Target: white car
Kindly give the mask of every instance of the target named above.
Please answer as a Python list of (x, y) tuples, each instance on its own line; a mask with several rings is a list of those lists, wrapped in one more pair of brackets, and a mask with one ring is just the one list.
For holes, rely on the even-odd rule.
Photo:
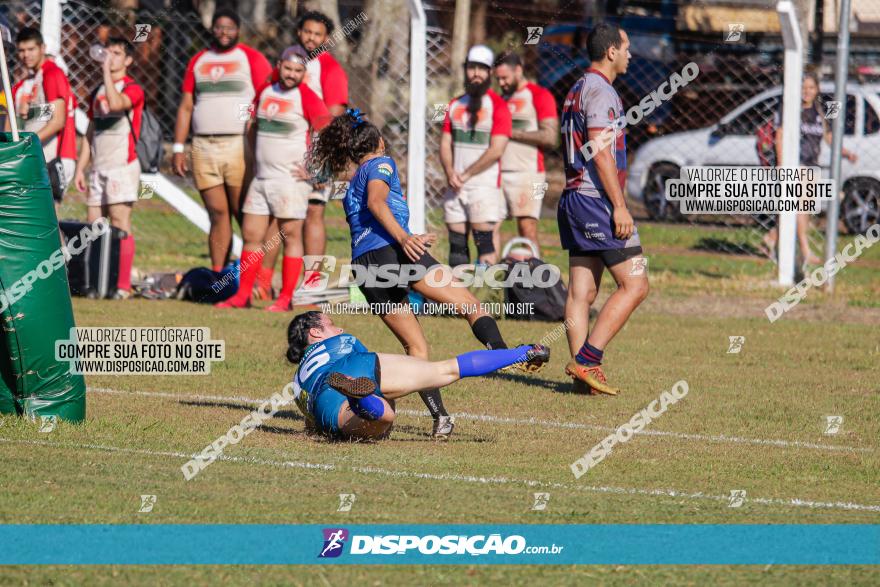
[[(627, 192), (631, 198), (643, 201), (650, 216), (656, 219), (679, 219), (680, 214), (675, 206), (664, 198), (665, 180), (679, 177), (681, 166), (758, 166), (759, 162), (756, 147), (756, 130), (778, 111), (783, 87), (778, 86), (756, 95), (723, 117), (716, 125), (695, 130), (674, 133), (648, 141), (637, 152), (628, 171)], [(844, 196), (840, 216), (850, 231), (863, 234), (870, 226), (880, 221), (880, 114), (880, 84), (851, 84), (847, 84), (847, 96), (844, 146), (858, 156), (856, 164), (843, 157), (841, 164)], [(823, 141), (819, 161), (824, 177), (829, 177), (830, 161), (830, 147)], [(822, 83), (820, 87), (820, 99), (826, 104), (833, 99), (833, 83)]]

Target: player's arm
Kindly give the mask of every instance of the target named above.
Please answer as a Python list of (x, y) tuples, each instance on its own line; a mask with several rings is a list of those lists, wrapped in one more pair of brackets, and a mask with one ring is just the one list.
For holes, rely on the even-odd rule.
[[(824, 139), (826, 143), (830, 146), (832, 144), (833, 136), (832, 131), (829, 125), (826, 120), (823, 120), (824, 132)], [(841, 155), (846, 158), (853, 162), (857, 162), (857, 157), (855, 153), (848, 150), (841, 144)]]
[(109, 67), (110, 59), (104, 61), (103, 66), (103, 73), (105, 93), (110, 112), (126, 112), (132, 108), (132, 100), (125, 92), (121, 92), (117, 90), (111, 76)]
[(455, 189), (460, 189), (461, 183), (456, 184), (457, 180), (457, 175), (454, 170), (453, 161), (452, 136), (450, 132), (443, 132), (441, 136), (440, 149), (440, 156), (441, 164), (444, 170), (448, 184)]
[[(174, 144), (184, 145), (189, 133), (194, 104), (193, 93), (184, 91), (182, 94), (176, 117), (174, 136)], [(180, 176), (184, 176), (188, 168), (186, 162), (185, 152), (173, 153), (172, 159), (173, 167), (176, 174)]]
[(618, 179), (618, 169), (611, 150), (615, 145), (609, 142), (600, 135), (606, 132), (604, 128), (588, 128), (588, 139), (595, 144), (599, 144), (604, 146), (594, 155), (593, 160), (603, 187), (614, 209), (613, 216), (615, 227), (615, 236), (619, 239), (626, 240), (632, 236), (634, 229), (634, 222), (627, 208), (623, 192)]
[(51, 101), (51, 118), (44, 127), (37, 131), (37, 135), (41, 142), (46, 142), (59, 133), (64, 127), (66, 120), (66, 115), (64, 99), (58, 98)]
[(497, 134), (493, 134), (490, 138), (489, 148), (472, 164), (460, 175), (463, 182), (467, 181), (472, 177), (487, 169), (498, 162), (503, 154), (509, 140), (508, 135)]
[(94, 123), (90, 121), (86, 132), (81, 141), (81, 146), (75, 169), (74, 179), (74, 183), (77, 189), (81, 193), (85, 193), (87, 186), (85, 179), (85, 170), (88, 166), (90, 161), (90, 143), (93, 139), (94, 127)]
[(535, 131), (525, 131), (516, 129), (512, 129), (511, 140), (546, 149), (552, 149), (556, 147), (558, 143), (559, 127), (559, 121), (555, 118), (540, 119), (538, 123), (539, 128)]
[(367, 206), (372, 215), (401, 247), (411, 260), (416, 261), (426, 250), (426, 243), (433, 240), (425, 235), (409, 235), (398, 222), (387, 203), (387, 199), (390, 192), (390, 186), (384, 181), (380, 179), (371, 179), (367, 185)]

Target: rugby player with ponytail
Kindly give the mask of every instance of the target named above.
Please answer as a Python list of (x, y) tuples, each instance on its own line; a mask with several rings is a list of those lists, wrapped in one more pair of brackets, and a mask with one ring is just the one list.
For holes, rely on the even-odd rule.
[[(446, 277), (452, 269), (438, 262), (427, 250), (437, 240), (434, 234), (412, 234), (408, 226), (409, 210), (400, 182), (395, 161), (386, 154), (384, 141), (378, 128), (357, 111), (350, 109), (335, 119), (319, 133), (307, 156), (307, 168), (321, 180), (351, 179), (344, 201), (344, 207), (351, 234), (353, 266), (363, 268), (365, 273), (375, 273), (377, 267), (392, 268), (395, 280), (385, 284), (366, 283), (361, 289), (372, 308), (400, 341), (408, 355), (428, 360), (428, 342), (417, 318), (408, 305), (407, 294), (412, 290), (435, 302), (449, 305), (468, 321), (475, 337), (488, 349), (508, 349), (494, 319), (483, 310), (479, 302), (467, 288), (453, 286)], [(433, 434), (435, 438), (448, 438), (454, 428), (454, 420), (444, 409), (439, 388), (435, 387), (418, 391), (434, 419)], [(401, 269), (421, 264), (425, 271), (402, 286), (399, 278)], [(519, 363), (524, 370), (536, 372), (540, 365)], [(404, 282), (411, 273), (405, 271)]]

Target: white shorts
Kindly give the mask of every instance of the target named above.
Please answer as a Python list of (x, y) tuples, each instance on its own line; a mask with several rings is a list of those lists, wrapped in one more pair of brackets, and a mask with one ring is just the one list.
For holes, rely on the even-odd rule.
[(132, 202), (137, 201), (140, 188), (140, 176), (141, 170), (139, 161), (136, 159), (125, 166), (108, 170), (92, 170), (90, 175), (89, 192), (86, 203), (92, 207)]
[(465, 186), (457, 192), (451, 189), (446, 192), (443, 205), (444, 211), (444, 220), (447, 224), (468, 222), (473, 223), (494, 223), (502, 220), (502, 200), (503, 196), (501, 188), (484, 186)]
[(546, 173), (540, 172), (501, 171), (501, 180), (505, 203), (505, 217), (509, 214), (514, 217), (523, 217), (540, 218), (543, 197), (546, 190)]
[(286, 219), (305, 219), (308, 202), (312, 188), (309, 183), (291, 178), (287, 179), (255, 179), (251, 183), (242, 209), (244, 213), (265, 216), (271, 215), (277, 218)]
[(64, 172), (64, 177), (62, 180), (62, 187), (64, 192), (65, 192), (73, 179), (75, 174), (76, 163), (76, 159), (69, 159), (65, 158), (61, 159), (62, 165)]
[(310, 192), (308, 196), (308, 200), (311, 200), (324, 203), (325, 205), (329, 200), (334, 186), (334, 182), (329, 181), (322, 190), (317, 190), (310, 186)]

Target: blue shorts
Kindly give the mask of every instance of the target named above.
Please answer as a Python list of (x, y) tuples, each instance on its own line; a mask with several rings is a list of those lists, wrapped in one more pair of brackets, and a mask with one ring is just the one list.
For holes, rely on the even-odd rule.
[[(310, 394), (308, 408), (310, 412), (314, 417), (317, 428), (321, 431), (332, 435), (339, 433), (339, 413), (342, 406), (347, 403), (348, 398), (328, 385), (325, 378), (316, 394)], [(372, 379), (377, 383), (376, 395), (383, 397), (379, 389), (380, 379), (379, 361), (376, 353), (353, 352), (339, 360), (330, 364), (326, 369), (326, 375), (336, 371), (351, 377), (367, 377)]]
[(641, 245), (637, 229), (634, 229), (633, 234), (627, 241), (614, 237), (613, 209), (606, 197), (592, 197), (580, 194), (572, 190), (564, 190), (558, 205), (557, 218), (561, 243), (563, 248), (571, 252), (586, 252), (637, 247)]

